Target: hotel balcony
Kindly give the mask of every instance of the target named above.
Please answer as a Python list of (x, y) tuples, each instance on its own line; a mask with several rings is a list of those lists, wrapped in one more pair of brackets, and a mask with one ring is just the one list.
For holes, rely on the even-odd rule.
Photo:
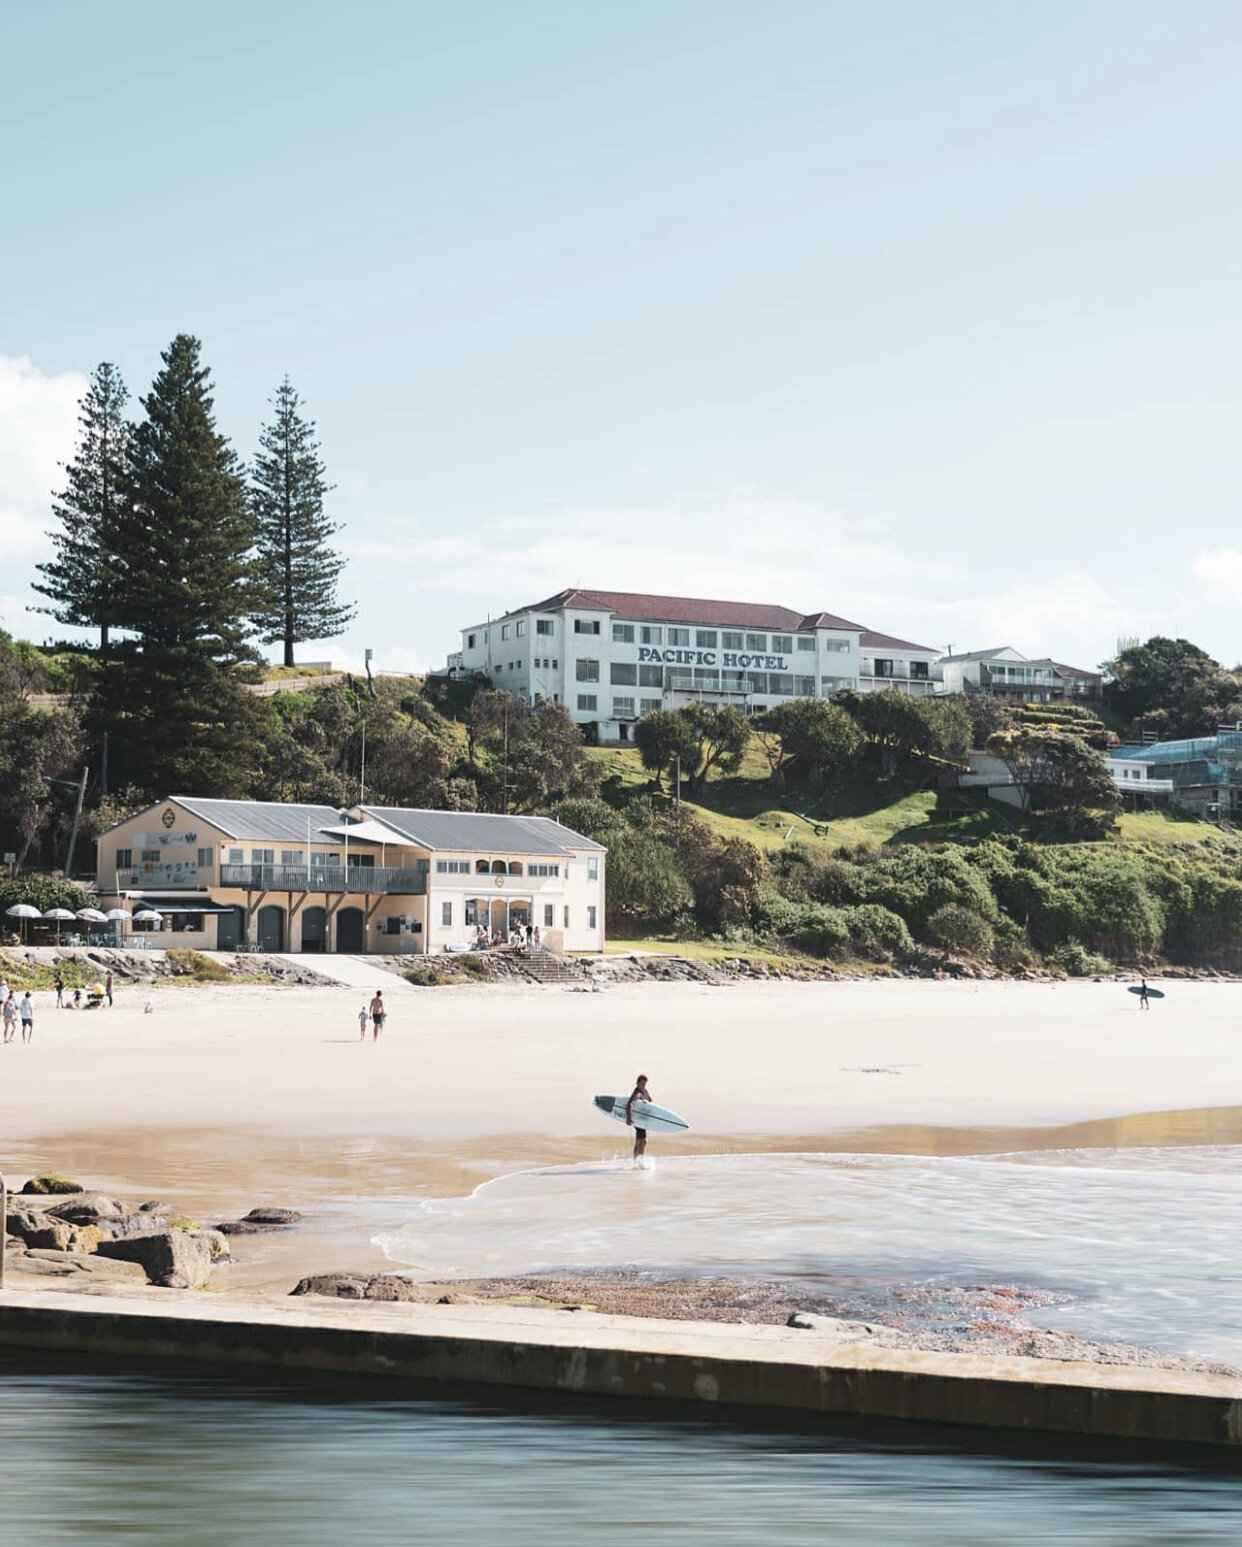
[(304, 891), (331, 893), (423, 895), (427, 889), (427, 873), (419, 869), (355, 865), (330, 867), (269, 864), (221, 864), (219, 886), (251, 890)]

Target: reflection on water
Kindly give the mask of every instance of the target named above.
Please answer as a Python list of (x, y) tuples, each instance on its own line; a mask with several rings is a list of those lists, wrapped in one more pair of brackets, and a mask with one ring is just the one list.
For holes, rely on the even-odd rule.
[(745, 1433), (693, 1423), (611, 1421), (594, 1410), (522, 1415), (440, 1402), (319, 1400), (189, 1377), (83, 1376), (0, 1364), (0, 1451), (4, 1456), (4, 1539), (24, 1547), (106, 1542), (211, 1547), (316, 1547), (502, 1543), (509, 1547), (575, 1547), (589, 1540), (618, 1544), (651, 1535), (667, 1547), (753, 1547), (760, 1543), (839, 1547), (1043, 1547), (1050, 1542), (1125, 1547), (1236, 1543), (1242, 1485), (1236, 1477), (1155, 1465), (1018, 1460), (958, 1453), (944, 1444), (880, 1445), (835, 1435)]
[(1039, 1310), (1037, 1325), (1239, 1364), (1242, 1355), (1242, 1147), (1217, 1145), (1183, 1149), (1033, 1152), (1023, 1155), (959, 1158), (870, 1155), (766, 1155), (660, 1158), (653, 1170), (636, 1170), (623, 1163), (569, 1166), (520, 1173), (485, 1183), (465, 1198), (425, 1200), (402, 1229), (380, 1233), (379, 1242), (392, 1261), (428, 1277), (501, 1275), (571, 1267), (630, 1266), (668, 1272), (758, 1273), (824, 1282), (872, 1280), (878, 1297), (897, 1282), (1018, 1283), (1064, 1292), (1069, 1303)]

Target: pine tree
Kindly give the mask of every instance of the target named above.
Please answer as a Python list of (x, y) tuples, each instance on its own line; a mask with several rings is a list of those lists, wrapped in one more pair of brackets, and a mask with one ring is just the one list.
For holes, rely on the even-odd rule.
[(150, 793), (245, 794), (259, 758), (259, 703), (242, 688), (236, 666), (255, 657), (248, 643), (247, 621), (255, 605), (254, 528), (238, 458), (214, 425), (209, 370), (201, 363), (199, 341), (180, 334), (163, 354), (163, 366), (144, 402), (147, 417), (133, 430), (128, 459), (130, 510), (124, 526), (125, 594), (118, 620), (134, 636), (115, 647), (96, 687), (91, 708), (92, 730), (109, 732), (114, 784), (131, 783)]
[(52, 506), (60, 528), (51, 534), (56, 556), (37, 567), (44, 580), (32, 588), (51, 603), (37, 609), (70, 626), (99, 629), (101, 654), (108, 650), (110, 626), (118, 621), (125, 588), (122, 533), (128, 508), (127, 459), (132, 428), (123, 415), (129, 397), (117, 367), (104, 361), (95, 369), (88, 391), (79, 405), (79, 439), (75, 458), (65, 466), (66, 485)]
[(300, 398), (286, 376), (273, 398), (275, 418), (263, 428), (252, 472), (250, 496), (258, 528), (259, 571), (265, 595), (254, 617), (263, 643), (282, 643), (284, 665), (293, 666), (295, 643), (339, 636), (355, 615), (354, 607), (339, 602), (336, 588), (345, 560), (327, 544), (339, 527), (324, 515), (324, 498), (330, 491), (312, 422), (300, 417)]

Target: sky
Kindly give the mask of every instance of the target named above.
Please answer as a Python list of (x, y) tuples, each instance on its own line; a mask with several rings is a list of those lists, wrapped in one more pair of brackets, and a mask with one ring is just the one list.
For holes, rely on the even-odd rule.
[(276, 385), (287, 372), (317, 424), (358, 618), (344, 639), (302, 646), (301, 657), (411, 671), (441, 664), (465, 626), (572, 586), (716, 597), (826, 611), (936, 648), (1013, 647), (1094, 667), (1126, 636), (1186, 635), (1230, 666), (1242, 659), (1242, 266), (1242, 8), (1233, 1), (852, 0), (416, 3), (214, 0), (210, 6), (42, 0), (0, 11), (0, 626), (36, 640), (65, 631), (29, 610), (34, 565), (49, 554), (49, 495), (74, 447), (76, 403), (95, 364), (114, 361), (139, 400), (175, 332), (195, 333), (213, 373), (219, 427), (250, 457)]

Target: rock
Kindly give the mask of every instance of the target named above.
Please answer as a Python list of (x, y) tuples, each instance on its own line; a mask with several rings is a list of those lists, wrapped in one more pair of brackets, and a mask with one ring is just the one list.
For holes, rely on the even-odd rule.
[(151, 1284), (163, 1285), (174, 1274), (184, 1278), (188, 1287), (200, 1288), (205, 1286), (209, 1275), (211, 1260), (208, 1244), (188, 1232), (151, 1230), (99, 1242), (98, 1255), (120, 1260), (141, 1263)]
[(72, 1194), (82, 1193), (84, 1190), (81, 1184), (66, 1178), (53, 1175), (44, 1175), (30, 1178), (21, 1189), (22, 1193), (27, 1195)]
[(785, 1324), (789, 1327), (813, 1331), (843, 1340), (874, 1336), (880, 1332), (878, 1327), (868, 1323), (802, 1312), (793, 1312)]
[(301, 1212), (292, 1209), (275, 1207), (252, 1209), (245, 1217), (245, 1222), (269, 1225), (287, 1226), (299, 1222), (302, 1218)]
[(438, 1297), (435, 1302), (438, 1305), (475, 1305), (487, 1303), (483, 1297), (459, 1291), (451, 1291)]
[(114, 1219), (122, 1217), (125, 1211), (119, 1203), (101, 1194), (85, 1194), (63, 1203), (48, 1206), (46, 1213), (74, 1224), (95, 1224), (101, 1219)]
[(174, 1211), (172, 1206), (158, 1201), (148, 1201), (138, 1205), (138, 1213), (164, 1215)]
[(165, 1275), (156, 1281), (157, 1287), (177, 1289), (186, 1289), (190, 1287), (190, 1282), (184, 1273), (174, 1272)]
[(279, 1231), (282, 1227), (271, 1224), (262, 1224), (246, 1220), (220, 1222), (213, 1227), (216, 1232), (225, 1236), (271, 1233)]
[(232, 1260), (228, 1241), (224, 1234), (214, 1229), (197, 1228), (189, 1232), (195, 1239), (201, 1241), (207, 1248), (212, 1262)]
[(417, 1283), (398, 1275), (357, 1273), (330, 1273), (304, 1277), (290, 1293), (295, 1296), (313, 1294), (346, 1299), (395, 1302), (414, 1302), (424, 1298)]
[(16, 1273), (68, 1279), (87, 1279), (107, 1283), (127, 1281), (145, 1283), (146, 1276), (140, 1264), (133, 1262), (108, 1260), (96, 1254), (86, 1254), (41, 1250), (32, 1250), (19, 1257), (13, 1266)]
[(11, 1205), (5, 1223), (6, 1232), (20, 1237), (27, 1246), (39, 1249), (64, 1251), (69, 1248), (74, 1227), (41, 1211), (18, 1205)]
[(110, 1238), (107, 1232), (94, 1225), (72, 1226), (67, 1251), (83, 1255), (96, 1253), (100, 1242)]

